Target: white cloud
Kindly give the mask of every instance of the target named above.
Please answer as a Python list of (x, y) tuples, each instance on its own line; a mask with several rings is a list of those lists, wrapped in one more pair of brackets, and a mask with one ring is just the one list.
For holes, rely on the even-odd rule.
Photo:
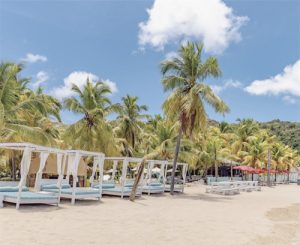
[(229, 88), (240, 88), (242, 87), (242, 83), (240, 81), (229, 79), (231, 80), (227, 80), (222, 84), (224, 85), (212, 85), (211, 87), (213, 91), (217, 94), (219, 94), (223, 91)]
[(297, 103), (297, 100), (294, 98), (288, 95), (287, 95), (283, 97), (283, 101), (287, 103), (288, 104), (293, 104)]
[(283, 72), (267, 79), (263, 80), (256, 80), (254, 81), (244, 89), (251, 94), (258, 95), (276, 95), (283, 94), (287, 95), (300, 96), (300, 59), (295, 64), (286, 66), (283, 71)]
[(22, 62), (30, 63), (34, 63), (39, 61), (44, 62), (48, 61), (47, 60), (47, 57), (42, 55), (37, 54), (27, 53), (26, 57), (21, 59)]
[(237, 42), (241, 40), (240, 27), (248, 21), (248, 17), (244, 16), (237, 16), (233, 14), (233, 9), (229, 7), (221, 0), (207, 0), (203, 1), (195, 0), (155, 0), (152, 8), (147, 10), (149, 17), (147, 21), (139, 23), (139, 43), (142, 49), (147, 45), (160, 49), (163, 49), (166, 44), (173, 42), (180, 42), (189, 39), (203, 40), (207, 52), (220, 53), (229, 46), (230, 42)]
[(116, 83), (111, 81), (107, 79), (102, 81), (109, 86), (111, 90), (112, 93), (118, 92), (118, 89)]
[[(83, 71), (75, 71), (71, 73), (64, 79), (64, 85), (53, 89), (51, 92), (51, 94), (59, 99), (63, 99), (67, 97), (74, 96), (75, 94), (72, 90), (72, 85), (75, 84), (80, 88), (83, 88), (86, 83), (87, 79), (88, 79), (94, 83), (100, 80), (98, 76), (94, 74)], [(102, 80), (104, 83), (108, 85), (111, 89), (112, 93), (114, 93), (118, 91), (116, 83), (113, 82), (107, 79), (106, 80)]]
[(49, 75), (44, 71), (41, 71), (37, 73), (36, 76), (36, 81), (32, 84), (33, 88), (36, 88), (49, 79)]
[(177, 52), (172, 51), (167, 53), (166, 52), (165, 59), (168, 60), (174, 58), (178, 58), (179, 57)]

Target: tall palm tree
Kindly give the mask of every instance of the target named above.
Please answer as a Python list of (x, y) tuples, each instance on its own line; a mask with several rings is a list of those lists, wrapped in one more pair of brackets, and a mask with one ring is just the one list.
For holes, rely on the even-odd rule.
[(182, 134), (191, 135), (194, 129), (199, 129), (206, 126), (207, 117), (204, 105), (205, 102), (212, 106), (216, 112), (224, 113), (230, 111), (226, 104), (222, 101), (205, 82), (203, 81), (209, 77), (219, 77), (221, 73), (216, 57), (208, 57), (204, 62), (202, 59), (203, 44), (199, 43), (199, 44), (189, 42), (185, 45), (182, 45), (178, 51), (178, 57), (163, 61), (161, 64), (161, 71), (163, 76), (162, 83), (165, 91), (172, 91), (172, 92), (163, 105), (164, 110), (170, 121), (179, 121), (180, 125), (176, 144), (172, 175), (171, 192), (173, 195), (175, 170), (180, 147), (180, 142)]
[(232, 146), (236, 155), (239, 155), (239, 152), (244, 151), (245, 151), (246, 144), (253, 140), (259, 131), (259, 127), (257, 123), (254, 120), (250, 119), (244, 119), (242, 120), (238, 119), (239, 124), (236, 126), (234, 131), (235, 131), (236, 138)]
[(122, 102), (119, 106), (118, 115), (116, 122), (118, 126), (117, 127), (117, 132), (120, 137), (125, 139), (130, 145), (135, 150), (136, 143), (139, 139), (139, 137), (142, 131), (142, 128), (144, 124), (143, 120), (147, 118), (147, 115), (142, 113), (148, 109), (146, 105), (138, 105), (138, 97), (134, 96), (127, 95), (122, 98)]
[(250, 167), (257, 168), (255, 167), (261, 168), (265, 162), (266, 158), (267, 160), (268, 145), (267, 141), (260, 137), (255, 137), (250, 140), (250, 142), (245, 143), (245, 146), (246, 150), (241, 153), (243, 156), (243, 164), (249, 165)]
[(111, 103), (108, 96), (111, 92), (109, 86), (100, 81), (99, 81), (94, 84), (88, 80), (81, 90), (77, 85), (73, 84), (72, 89), (77, 95), (64, 100), (64, 107), (76, 114), (82, 115), (83, 117), (67, 128), (64, 137), (65, 141), (70, 145), (74, 147), (86, 150), (97, 150), (102, 151), (107, 154), (111, 154), (115, 152), (112, 129), (109, 123), (106, 119), (107, 115), (114, 111), (116, 106)]
[[(13, 141), (18, 142), (30, 142), (38, 144), (50, 145), (56, 145), (59, 137), (59, 134), (57, 130), (52, 124), (51, 116), (53, 116), (60, 120), (59, 114), (61, 107), (60, 103), (51, 96), (43, 94), (41, 89), (35, 93), (28, 88), (27, 87), (29, 80), (27, 79), (20, 78), (20, 73), (24, 66), (17, 64), (4, 62), (0, 64), (0, 141), (5, 142)], [(16, 176), (15, 174), (17, 167), (14, 160), (19, 157), (8, 152), (9, 165), (11, 169), (12, 176), (15, 180)]]
[[(28, 79), (22, 79), (18, 77), (23, 68), (21, 65), (12, 63), (1, 63), (0, 66), (0, 131), (1, 141), (25, 141), (44, 144), (51, 145), (51, 140), (47, 134), (36, 124), (32, 125), (28, 119), (33, 117), (33, 115), (38, 114), (46, 118), (49, 114), (46, 101), (37, 96), (27, 96), (31, 93), (26, 86), (29, 81)], [(59, 108), (56, 114), (59, 115)]]

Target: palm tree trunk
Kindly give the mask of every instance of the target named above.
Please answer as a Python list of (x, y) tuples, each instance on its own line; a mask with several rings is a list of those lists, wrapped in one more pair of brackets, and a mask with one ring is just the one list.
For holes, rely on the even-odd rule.
[(136, 192), (140, 181), (143, 173), (144, 172), (145, 160), (146, 159), (143, 159), (139, 168), (138, 171), (137, 175), (135, 179), (133, 187), (131, 193), (130, 197), (130, 201), (134, 201), (136, 196)]
[(182, 126), (180, 126), (179, 133), (177, 137), (175, 152), (175, 156), (174, 157), (172, 173), (171, 180), (170, 194), (173, 195), (174, 193), (174, 188), (175, 182), (174, 184), (175, 177), (175, 173), (178, 157), (180, 148), (180, 144), (183, 131), (182, 128)]

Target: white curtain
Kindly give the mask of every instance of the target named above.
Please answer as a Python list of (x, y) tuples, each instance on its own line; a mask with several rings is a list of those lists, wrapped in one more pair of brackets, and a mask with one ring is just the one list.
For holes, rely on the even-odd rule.
[(69, 177), (72, 173), (72, 169), (74, 164), (75, 157), (76, 156), (72, 154), (68, 154), (67, 157), (67, 168), (66, 179), (68, 183), (69, 181)]
[(62, 181), (63, 179), (65, 166), (66, 160), (66, 155), (62, 153), (57, 153), (57, 166), (58, 180), (57, 185), (60, 189)]
[(152, 161), (148, 164), (148, 169), (147, 176), (146, 180), (147, 178), (148, 182), (149, 184), (151, 181), (152, 174), (152, 170), (154, 166), (154, 162)]
[(30, 148), (26, 147), (25, 148), (23, 152), (23, 156), (20, 164), (21, 166), (20, 172), (21, 174), (21, 179), (18, 186), (19, 187), (19, 191), (23, 189), (21, 188), (25, 185), (26, 181), (30, 166), (31, 161), (31, 157), (32, 151)]
[(97, 163), (99, 170), (99, 180), (98, 178), (99, 184), (99, 191), (101, 198), (102, 196), (102, 190), (103, 176), (103, 172), (104, 160), (104, 156), (99, 156), (101, 157), (97, 157), (97, 161), (98, 165)]
[(122, 184), (124, 184), (126, 180), (127, 172), (128, 163), (129, 163), (127, 159), (125, 159), (123, 160), (122, 171)]
[(182, 173), (182, 177), (184, 182), (185, 183), (187, 171), (188, 165), (184, 164), (186, 165), (183, 165)]
[(45, 165), (49, 155), (49, 152), (41, 152), (40, 155), (40, 163), (38, 171), (36, 174), (35, 186), (35, 190), (38, 191), (40, 190), (40, 184), (42, 177), (43, 170), (45, 167)]
[(118, 160), (114, 160), (113, 162), (113, 166), (112, 179), (114, 182), (117, 167), (118, 163)]
[(81, 156), (77, 151), (74, 158), (74, 160), (72, 170), (73, 181), (74, 179), (77, 184), (78, 181), (78, 169), (81, 157)]
[(164, 184), (165, 182), (165, 174), (164, 176), (165, 171), (165, 167), (166, 163), (165, 162), (161, 164), (160, 175), (159, 176), (159, 180), (162, 179)]
[(97, 167), (99, 164), (99, 157), (97, 156), (95, 156), (93, 161), (92, 174), (90, 178), (90, 183), (93, 183), (94, 181), (95, 176), (97, 168)]
[(104, 165), (104, 156), (100, 156), (102, 157), (99, 157), (98, 165), (99, 169), (99, 176), (100, 174), (99, 179), (99, 180), (102, 184), (103, 180)]

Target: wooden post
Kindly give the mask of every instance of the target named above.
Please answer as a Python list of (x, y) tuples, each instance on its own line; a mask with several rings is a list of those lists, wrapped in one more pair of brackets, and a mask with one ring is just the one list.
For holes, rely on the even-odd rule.
[(133, 187), (131, 193), (130, 197), (130, 201), (134, 201), (136, 196), (137, 189), (143, 173), (144, 172), (144, 168), (146, 160), (144, 159), (143, 159), (138, 170), (137, 176), (136, 176)]
[(267, 171), (267, 186), (271, 187), (269, 186), (271, 186), (270, 173), (271, 158), (271, 151), (272, 150), (268, 149), (268, 156)]

